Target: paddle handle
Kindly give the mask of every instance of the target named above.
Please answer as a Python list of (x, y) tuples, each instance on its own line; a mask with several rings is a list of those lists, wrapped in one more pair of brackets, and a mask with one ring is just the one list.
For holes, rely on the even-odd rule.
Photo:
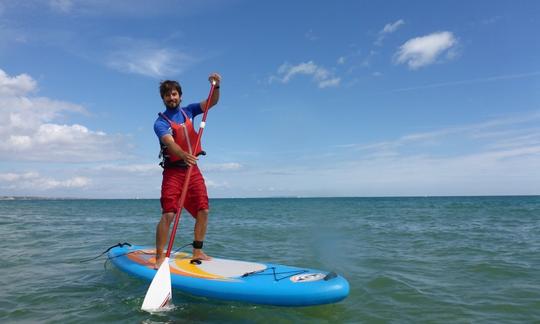
[[(193, 168), (192, 166), (188, 166), (186, 175), (183, 186), (181, 195), (179, 200), (178, 209), (175, 215), (173, 227), (170, 237), (167, 249), (166, 257), (169, 258), (172, 250), (179, 221), (182, 209), (184, 205), (187, 194), (189, 184)], [(210, 103), (213, 96), (216, 85), (216, 80), (212, 79), (210, 91), (206, 102), (202, 120), (200, 125), (195, 147), (193, 152), (197, 152), (199, 149), (203, 132), (205, 127), (207, 115), (210, 107)]]

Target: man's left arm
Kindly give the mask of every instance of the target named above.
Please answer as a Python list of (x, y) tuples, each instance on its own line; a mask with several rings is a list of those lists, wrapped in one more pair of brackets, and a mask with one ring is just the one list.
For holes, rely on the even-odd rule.
[[(221, 76), (217, 73), (213, 73), (209, 75), (209, 80), (212, 84), (213, 81), (216, 81), (213, 94), (211, 98), (210, 99), (209, 109), (216, 105), (218, 103), (220, 95), (220, 88)], [(208, 100), (203, 100), (200, 104), (202, 110), (204, 111), (206, 107), (206, 101)]]

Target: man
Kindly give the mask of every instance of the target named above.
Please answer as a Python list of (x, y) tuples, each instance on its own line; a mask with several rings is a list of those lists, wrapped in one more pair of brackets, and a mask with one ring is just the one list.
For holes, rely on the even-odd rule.
[[(160, 201), (162, 209), (162, 215), (156, 229), (156, 261), (155, 266), (157, 270), (166, 257), (164, 249), (167, 242), (170, 226), (179, 208), (179, 200), (187, 172), (187, 167), (191, 166), (193, 170), (190, 179), (184, 207), (195, 219), (193, 249), (193, 260), (210, 260), (211, 258), (204, 253), (202, 249), (207, 227), (209, 211), (208, 197), (204, 179), (197, 165), (197, 155), (202, 152), (193, 152), (197, 135), (192, 124), (193, 118), (202, 113), (206, 106), (206, 100), (181, 107), (182, 91), (178, 82), (167, 80), (160, 83), (160, 94), (166, 109), (157, 119), (154, 124), (154, 130), (160, 141), (163, 160), (161, 164), (164, 169)], [(210, 82), (216, 82), (213, 95), (210, 99), (209, 108), (214, 106), (219, 99), (221, 75), (212, 72), (209, 77)]]

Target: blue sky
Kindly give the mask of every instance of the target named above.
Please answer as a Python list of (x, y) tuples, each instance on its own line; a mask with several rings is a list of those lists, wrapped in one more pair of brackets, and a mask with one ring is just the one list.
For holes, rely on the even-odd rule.
[(540, 1), (530, 1), (142, 1), (32, 0), (28, 1), (0, 1), (0, 195), (106, 198), (159, 198), (161, 170), (158, 164), (158, 142), (152, 124), (163, 105), (158, 93), (159, 80), (176, 79), (184, 86), (183, 103), (200, 102), (209, 92), (208, 74), (215, 71), (223, 75), (221, 102), (209, 114), (202, 144), (209, 155), (200, 159), (211, 197), (492, 195), (509, 194), (540, 194), (540, 44), (537, 33), (540, 28)]

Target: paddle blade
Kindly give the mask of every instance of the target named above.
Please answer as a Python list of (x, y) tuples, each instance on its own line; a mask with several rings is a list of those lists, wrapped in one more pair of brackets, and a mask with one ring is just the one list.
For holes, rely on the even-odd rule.
[(171, 299), (172, 295), (172, 291), (171, 278), (169, 264), (169, 259), (170, 258), (166, 257), (154, 277), (147, 292), (141, 308), (143, 311), (153, 312), (162, 310), (168, 303)]

